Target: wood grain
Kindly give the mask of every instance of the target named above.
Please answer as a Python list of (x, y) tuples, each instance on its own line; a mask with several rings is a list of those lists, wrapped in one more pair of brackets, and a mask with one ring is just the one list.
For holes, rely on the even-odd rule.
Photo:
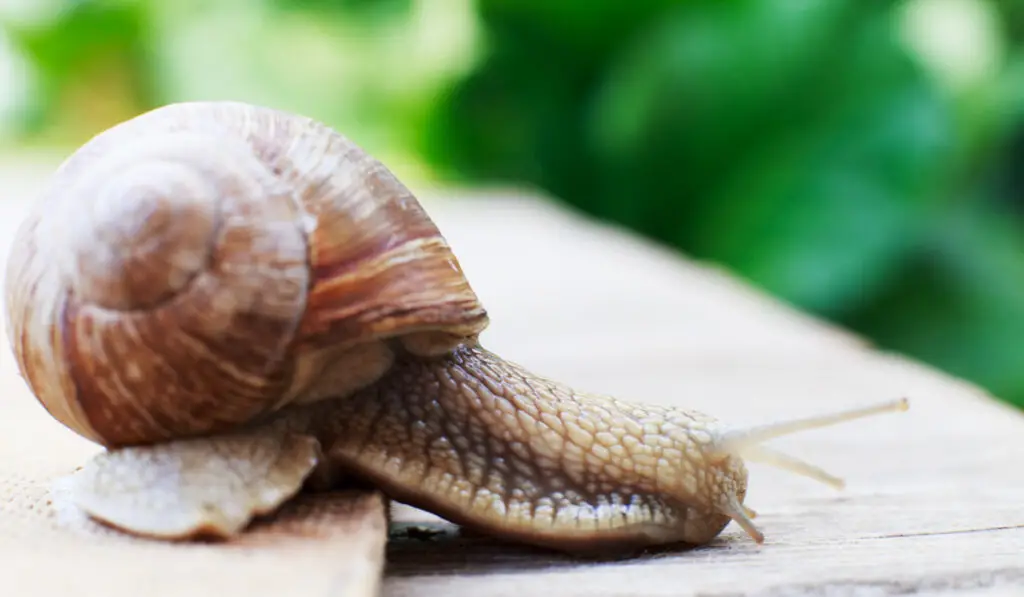
[[(259, 527), (243, 547), (153, 545), (102, 533), (83, 534), (50, 502), (49, 486), (84, 460), (92, 448), (52, 422), (32, 401), (12, 372), (11, 356), (4, 350), (0, 432), (0, 556), (6, 564), (0, 594), (129, 595), (143, 582), (157, 582), (153, 595), (298, 595), (369, 594), (377, 590), (379, 555), (387, 555), (380, 591), (391, 596), (548, 595), (570, 596), (683, 595), (1024, 595), (1024, 417), (970, 385), (906, 359), (877, 351), (855, 336), (797, 313), (714, 268), (686, 260), (530, 196), (504, 191), (434, 192), (423, 201), (448, 238), (493, 321), (482, 340), (488, 348), (536, 371), (593, 391), (616, 394), (624, 399), (693, 406), (741, 426), (905, 396), (911, 399), (911, 411), (777, 440), (773, 445), (818, 464), (848, 480), (842, 493), (785, 473), (752, 465), (750, 502), (768, 539), (759, 549), (733, 524), (711, 546), (684, 552), (660, 551), (621, 561), (582, 561), (469, 536), (429, 515), (398, 505), (386, 548), (381, 501), (370, 493), (338, 498), (327, 509), (334, 518), (311, 527), (286, 516), (276, 534)], [(29, 181), (7, 192), (0, 206), (0, 235), (7, 239), (42, 168), (8, 167)], [(338, 579), (348, 579), (359, 589), (337, 590)]]

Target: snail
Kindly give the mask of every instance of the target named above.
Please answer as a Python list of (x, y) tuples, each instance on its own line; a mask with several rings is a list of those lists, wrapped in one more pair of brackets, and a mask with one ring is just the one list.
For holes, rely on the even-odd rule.
[(759, 544), (765, 539), (746, 503), (748, 473), (744, 459), (759, 461), (841, 488), (842, 481), (817, 467), (762, 445), (782, 435), (909, 407), (905, 398), (747, 429), (732, 428), (707, 414), (578, 391), (489, 352), (478, 339), (490, 320), (443, 235), (414, 196), (386, 167), (336, 130), (309, 118), (265, 107), (233, 102), (186, 102), (165, 105), (121, 122), (90, 139), (61, 164), (17, 231), (10, 250), (5, 279), (6, 314), (11, 346), (20, 374), (46, 412), (65, 427), (102, 447), (74, 476), (73, 499), (93, 520), (128, 534), (158, 540), (231, 539), (305, 490), (329, 489), (347, 477), (368, 481), (384, 495), (492, 537), (567, 552), (707, 544), (733, 521)]

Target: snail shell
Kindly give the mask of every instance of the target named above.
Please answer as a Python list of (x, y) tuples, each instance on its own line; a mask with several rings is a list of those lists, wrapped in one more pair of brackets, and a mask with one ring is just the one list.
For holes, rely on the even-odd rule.
[[(81, 435), (109, 447), (145, 443), (222, 431), (269, 414), (291, 403), (319, 398), (317, 382), (329, 366), (332, 370), (331, 395), (337, 397), (374, 382), (390, 364), (379, 342), (406, 335), (414, 348), (430, 337), (445, 345), (479, 333), (488, 319), (444, 238), (412, 194), (386, 168), (340, 134), (312, 120), (262, 107), (227, 102), (176, 104), (141, 115), (99, 134), (62, 164), (14, 239), (6, 280), (9, 330), (17, 363), (32, 390), (52, 416)], [(353, 372), (347, 389), (337, 387), (345, 368)]]

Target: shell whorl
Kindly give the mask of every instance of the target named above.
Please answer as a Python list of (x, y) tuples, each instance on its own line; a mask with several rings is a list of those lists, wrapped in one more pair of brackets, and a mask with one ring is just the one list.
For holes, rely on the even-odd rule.
[[(65, 283), (80, 300), (99, 307), (123, 311), (151, 308), (185, 290), (196, 277), (207, 271), (216, 249), (221, 219), (226, 216), (237, 217), (244, 201), (264, 202), (262, 198), (268, 195), (286, 207), (289, 199), (285, 188), (274, 192), (275, 181), (247, 147), (231, 138), (218, 139), (190, 132), (175, 132), (116, 147), (64, 191), (69, 198), (64, 227), (66, 256), (60, 260)], [(222, 214), (221, 200), (231, 203)]]
[(20, 228), (12, 245), (5, 285), (10, 336), (20, 372), (49, 413), (82, 436), (108, 446), (144, 443), (225, 430), (283, 406), (292, 392), (302, 356), (311, 351), (356, 345), (374, 338), (424, 331), (472, 336), (488, 321), (441, 235), (414, 198), (385, 168), (341, 135), (309, 119), (244, 104), (213, 102), (172, 105), (138, 116), (96, 136), (65, 161)]

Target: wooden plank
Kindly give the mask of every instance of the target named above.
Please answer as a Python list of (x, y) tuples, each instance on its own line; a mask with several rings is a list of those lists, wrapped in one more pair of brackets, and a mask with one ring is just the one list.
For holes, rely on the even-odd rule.
[[(313, 595), (320, 597), (361, 597), (379, 594), (387, 527), (385, 502), (376, 494), (357, 493), (305, 498), (292, 503), (272, 520), (260, 521), (241, 540), (225, 544), (173, 544), (133, 539), (89, 521), (68, 505), (63, 488), (65, 478), (98, 449), (56, 423), (35, 401), (16, 372), (5, 337), (0, 362), (0, 558), (0, 595), (14, 597), (42, 595), (73, 595), (77, 597), (177, 596), (202, 597)], [(8, 242), (26, 207), (26, 201), (52, 168), (52, 162), (33, 162), (0, 168), (4, 196), (0, 200), (0, 254), (6, 263)]]
[[(846, 477), (849, 487), (841, 493), (772, 469), (752, 466), (750, 502), (768, 539), (758, 548), (733, 525), (712, 546), (687, 552), (662, 552), (620, 562), (587, 562), (458, 535), (450, 525), (415, 510), (396, 507), (397, 530), (387, 545), (387, 568), (382, 587), (386, 595), (667, 595), (753, 595), (1020, 594), (1024, 585), (1024, 448), (1024, 417), (964, 383), (909, 361), (874, 351), (859, 339), (781, 306), (727, 276), (527, 197), (490, 191), (477, 196), (425, 200), (492, 316), (492, 327), (482, 336), (487, 347), (536, 371), (582, 387), (639, 401), (691, 406), (738, 424), (751, 424), (906, 395), (912, 399), (911, 412), (786, 438), (776, 444)], [(348, 541), (376, 549), (380, 507), (371, 501), (354, 501), (336, 522), (337, 543), (296, 539), (268, 541), (245, 549), (131, 543), (104, 534), (71, 539), (72, 530), (45, 497), (48, 484), (87, 458), (89, 447), (55, 425), (27, 401), (22, 388), (7, 381), (0, 409), (0, 477), (9, 489), (0, 499), (0, 556), (13, 565), (16, 587), (39, 594), (69, 586), (70, 576), (53, 575), (52, 561), (79, 562), (101, 595), (146, 580), (160, 580), (166, 594), (252, 594), (328, 594), (326, 586), (339, 577), (371, 580), (369, 560), (353, 556)], [(429, 538), (400, 532), (409, 523), (422, 523), (443, 533)], [(19, 207), (11, 201), (0, 221), (2, 237)], [(365, 574), (345, 574), (354, 557)], [(42, 442), (49, 450), (23, 451)], [(4, 353), (4, 375), (8, 375), (10, 356)]]
[(684, 261), (648, 244), (526, 198), (509, 195), (502, 201), (490, 194), (469, 206), (434, 211), (494, 321), (482, 339), (491, 349), (536, 371), (590, 390), (616, 394), (629, 400), (691, 406), (738, 424), (757, 423), (903, 396), (912, 399), (911, 411), (781, 439), (773, 445), (805, 457), (848, 480), (842, 492), (772, 469), (752, 465), (749, 502), (768, 540), (759, 548), (732, 524), (712, 546), (688, 552), (654, 553), (638, 559), (609, 563), (583, 562), (455, 534), (450, 526), (412, 509), (396, 509), (396, 522), (420, 522), (445, 533), (431, 538), (391, 538), (384, 594), (396, 596), (541, 594), (565, 596), (688, 595), (757, 595), (1024, 594), (1024, 418), (972, 386), (905, 359), (875, 351), (852, 335), (799, 315), (711, 268)]

